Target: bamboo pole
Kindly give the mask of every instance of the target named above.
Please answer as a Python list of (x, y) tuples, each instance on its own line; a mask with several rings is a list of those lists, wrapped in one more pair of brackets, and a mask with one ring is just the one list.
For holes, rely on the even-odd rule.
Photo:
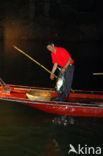
[(103, 73), (93, 73), (93, 75), (103, 75)]
[[(27, 54), (16, 46), (14, 44), (13, 46), (14, 48), (21, 53), (27, 57), (34, 62), (45, 70), (49, 73), (51, 74), (51, 71), (49, 70), (37, 61)], [(59, 78), (55, 75), (54, 73), (54, 77), (57, 78)]]

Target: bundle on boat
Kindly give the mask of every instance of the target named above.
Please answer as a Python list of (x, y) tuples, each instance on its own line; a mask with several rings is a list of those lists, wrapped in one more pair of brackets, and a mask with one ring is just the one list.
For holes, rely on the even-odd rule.
[(44, 101), (50, 101), (52, 97), (51, 93), (50, 92), (46, 90), (47, 91), (36, 89), (32, 89), (34, 90), (31, 90), (26, 93), (26, 97), (31, 100)]

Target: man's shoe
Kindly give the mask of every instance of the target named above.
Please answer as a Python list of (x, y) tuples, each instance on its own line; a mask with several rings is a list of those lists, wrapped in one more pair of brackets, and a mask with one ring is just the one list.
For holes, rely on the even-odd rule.
[(54, 98), (50, 101), (60, 101), (60, 98), (58, 97)]
[(62, 96), (57, 96), (57, 97), (52, 99), (51, 101), (62, 101), (60, 102), (65, 101), (64, 97)]

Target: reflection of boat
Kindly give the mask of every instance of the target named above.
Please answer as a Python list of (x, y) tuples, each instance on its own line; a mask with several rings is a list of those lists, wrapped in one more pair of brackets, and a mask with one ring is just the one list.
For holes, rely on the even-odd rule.
[[(50, 101), (51, 96), (53, 98), (57, 96), (57, 94), (54, 89), (42, 88), (32, 87), (16, 85), (5, 85), (5, 83), (1, 83), (0, 88), (0, 99), (2, 100), (11, 101), (15, 101), (21, 103), (23, 103), (28, 106), (50, 113), (64, 115), (74, 116), (78, 116), (103, 117), (103, 92), (101, 91), (85, 91), (75, 90), (75, 92), (74, 93), (70, 93), (69, 97), (67, 98), (67, 102), (62, 102)], [(48, 100), (41, 99), (42, 97), (38, 98), (40, 99), (35, 99), (35, 98), (31, 100), (26, 97), (27, 93), (38, 91), (39, 89), (42, 93), (47, 93), (48, 97), (49, 96)], [(44, 95), (46, 94), (42, 94)]]

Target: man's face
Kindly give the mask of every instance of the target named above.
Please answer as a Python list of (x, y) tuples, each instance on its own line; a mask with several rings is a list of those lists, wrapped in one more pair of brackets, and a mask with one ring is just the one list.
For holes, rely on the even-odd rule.
[(54, 46), (52, 45), (47, 45), (47, 49), (51, 52), (55, 51), (54, 50)]

